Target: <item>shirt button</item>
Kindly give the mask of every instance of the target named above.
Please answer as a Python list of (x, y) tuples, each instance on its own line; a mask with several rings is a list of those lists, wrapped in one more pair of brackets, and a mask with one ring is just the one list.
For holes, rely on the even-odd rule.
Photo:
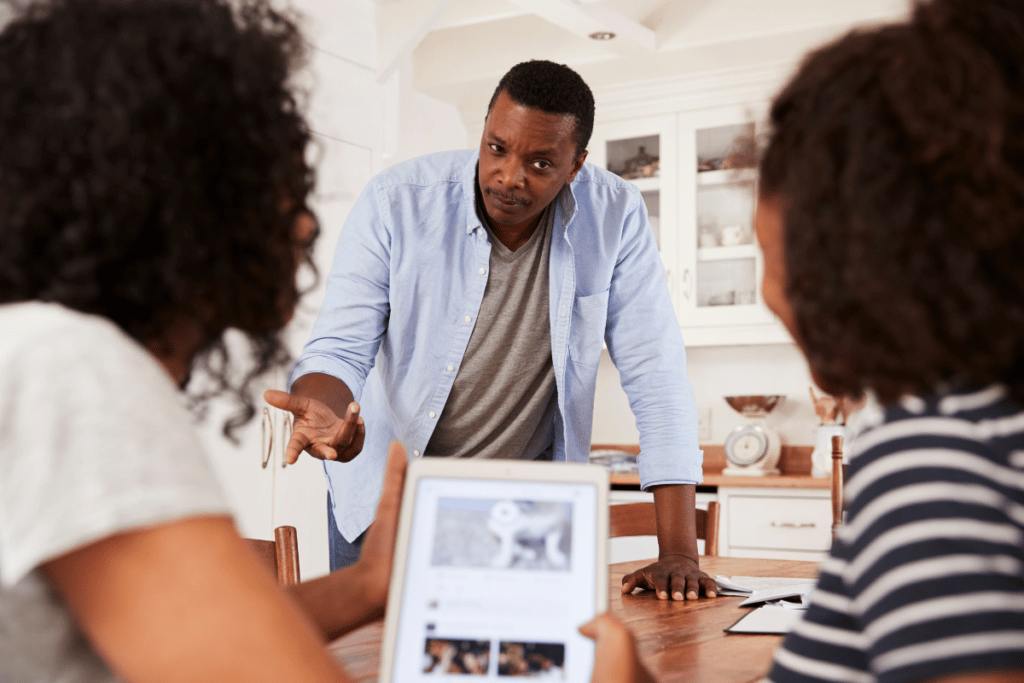
[(428, 414), (430, 418), (432, 418), (436, 417), (436, 413), (434, 411), (430, 411)]
[(449, 365), (448, 367), (447, 365), (447, 371), (451, 372), (454, 371), (454, 367), (453, 365)]
[(418, 450), (414, 450), (412, 454), (416, 457), (420, 457), (420, 451)]
[(486, 270), (485, 268), (479, 268), (479, 274), (483, 275), (484, 273), (485, 275)]
[(464, 321), (467, 323), (471, 322), (471, 317), (469, 316), (465, 316)]

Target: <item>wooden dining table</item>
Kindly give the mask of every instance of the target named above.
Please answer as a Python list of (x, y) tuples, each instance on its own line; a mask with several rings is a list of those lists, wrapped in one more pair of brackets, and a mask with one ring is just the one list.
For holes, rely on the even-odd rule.
[[(622, 596), (620, 588), (622, 576), (646, 565), (650, 561), (635, 561), (609, 565), (609, 611), (623, 621), (635, 635), (641, 659), (659, 683), (747, 683), (758, 680), (767, 672), (774, 651), (781, 642), (783, 636), (727, 634), (723, 631), (749, 610), (738, 607), (741, 597), (702, 598), (695, 601), (659, 601), (651, 591), (639, 591)], [(380, 650), (383, 622), (377, 621), (330, 643), (329, 650), (350, 677), (361, 683), (376, 681), (380, 662)], [(812, 579), (817, 577), (818, 563), (803, 561), (710, 557), (701, 557), (701, 569), (711, 575), (777, 577)]]

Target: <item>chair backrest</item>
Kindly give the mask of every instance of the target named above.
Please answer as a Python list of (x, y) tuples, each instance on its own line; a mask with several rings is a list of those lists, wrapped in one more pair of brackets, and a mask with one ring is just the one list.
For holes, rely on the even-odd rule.
[(300, 582), (299, 558), (296, 528), (291, 526), (282, 526), (275, 529), (275, 540), (271, 541), (254, 539), (246, 539), (259, 556), (272, 571), (276, 573), (280, 585), (293, 585)]
[[(655, 508), (654, 503), (628, 503), (609, 505), (609, 536), (613, 538), (627, 536), (657, 536)], [(695, 509), (696, 538), (705, 541), (704, 556), (718, 556), (719, 503), (713, 501), (708, 503), (708, 510)]]
[(843, 449), (844, 441), (843, 436), (833, 436), (831, 440), (832, 444), (832, 469), (831, 492), (832, 514), (832, 536), (834, 540), (838, 528), (843, 521), (844, 499), (843, 487), (844, 483)]

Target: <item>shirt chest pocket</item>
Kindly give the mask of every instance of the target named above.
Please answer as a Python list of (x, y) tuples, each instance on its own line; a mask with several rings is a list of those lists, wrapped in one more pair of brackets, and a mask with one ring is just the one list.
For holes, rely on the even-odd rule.
[(583, 365), (595, 366), (599, 363), (607, 319), (609, 289), (599, 293), (575, 298), (569, 332), (569, 357), (573, 362)]

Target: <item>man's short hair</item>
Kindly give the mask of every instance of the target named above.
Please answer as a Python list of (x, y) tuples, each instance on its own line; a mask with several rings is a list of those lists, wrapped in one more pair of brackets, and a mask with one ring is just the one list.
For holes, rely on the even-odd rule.
[(532, 60), (515, 65), (502, 77), (493, 94), (487, 109), (488, 115), (501, 92), (506, 92), (512, 100), (518, 104), (554, 114), (569, 114), (576, 118), (574, 138), (577, 145), (576, 156), (585, 151), (593, 130), (595, 105), (593, 95), (589, 87), (575, 71), (565, 65), (543, 60)]

